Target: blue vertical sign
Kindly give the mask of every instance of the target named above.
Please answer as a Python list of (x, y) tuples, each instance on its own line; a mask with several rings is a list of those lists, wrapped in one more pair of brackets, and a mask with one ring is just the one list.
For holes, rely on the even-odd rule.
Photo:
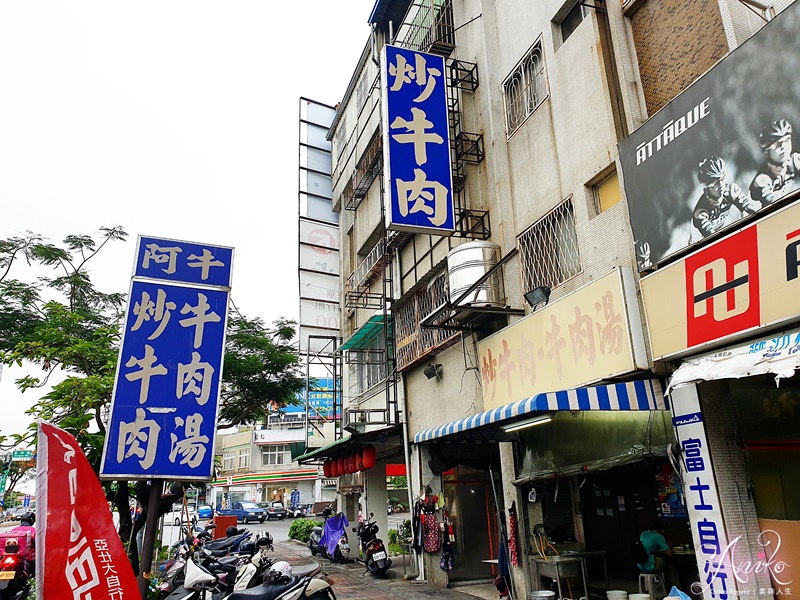
[(455, 226), (449, 127), (444, 57), (386, 45), (382, 51), (384, 173), (387, 196), (387, 227), (391, 229), (433, 234), (447, 235), (455, 230)]
[(140, 236), (128, 304), (100, 475), (104, 479), (134, 479), (155, 478), (197, 480), (211, 480), (230, 286), (234, 249), (193, 243)]

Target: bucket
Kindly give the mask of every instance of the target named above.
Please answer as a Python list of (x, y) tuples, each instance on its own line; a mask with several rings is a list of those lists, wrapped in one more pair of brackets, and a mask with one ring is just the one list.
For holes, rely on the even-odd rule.
[(635, 593), (633, 594), (629, 594), (628, 596), (628, 600), (650, 600), (650, 595), (646, 593)]
[(611, 590), (606, 593), (608, 600), (628, 600), (628, 595), (626, 591), (620, 590)]
[(550, 600), (555, 598), (555, 592), (550, 590), (531, 591), (528, 596), (529, 600)]

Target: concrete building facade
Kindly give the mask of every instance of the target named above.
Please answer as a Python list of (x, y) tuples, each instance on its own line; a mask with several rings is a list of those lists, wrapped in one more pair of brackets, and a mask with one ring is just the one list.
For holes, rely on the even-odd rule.
[[(720, 569), (712, 572), (718, 587), (713, 591), (703, 557), (702, 516), (686, 505), (685, 439), (675, 433), (663, 383), (680, 363), (653, 351), (653, 332), (661, 318), (643, 303), (640, 277), (676, 258), (654, 260), (632, 227), (631, 181), (624, 181), (620, 147), (689, 87), (792, 3), (778, 2), (767, 10), (739, 1), (628, 0), (624, 2), (377, 0), (369, 19), (373, 30), (331, 126), (333, 201), (340, 220), (344, 426), (352, 436), (305, 457), (310, 461), (328, 460), (380, 440), (377, 465), (360, 489), (371, 511), (387, 496), (381, 470), (388, 462), (407, 462), (419, 575), (438, 585), (504, 575), (517, 595), (546, 586), (552, 552), (579, 552), (588, 570), (582, 585), (637, 580), (632, 544), (657, 518), (666, 522), (669, 539), (682, 551), (679, 585), (707, 598), (719, 593)], [(451, 235), (428, 235), (386, 227), (384, 141), (382, 95), (392, 74), (381, 72), (380, 53), (385, 44), (446, 57), (447, 73), (440, 75), (448, 90), (456, 231)], [(710, 459), (738, 483), (719, 483), (720, 509), (730, 540), (737, 535), (755, 544), (760, 536), (756, 505), (747, 492), (746, 462), (727, 438), (736, 438), (737, 424), (712, 390), (708, 395)], [(484, 252), (483, 272), (472, 283), (491, 287), (487, 301), (459, 302), (453, 288), (453, 263), (466, 243)], [(763, 573), (746, 581), (730, 573), (728, 588), (751, 594), (778, 585)], [(456, 564), (442, 568), (442, 546), (453, 549)], [(428, 544), (423, 531), (435, 519), (437, 542)]]

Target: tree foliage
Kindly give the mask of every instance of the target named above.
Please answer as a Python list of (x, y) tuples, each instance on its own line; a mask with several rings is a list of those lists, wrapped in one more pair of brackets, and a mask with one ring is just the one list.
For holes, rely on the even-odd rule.
[(33, 474), (35, 467), (35, 462), (32, 460), (27, 460), (25, 461), (11, 461), (7, 466), (5, 473), (7, 478), (6, 483), (5, 495), (8, 497), (11, 496), (14, 489), (19, 482)]

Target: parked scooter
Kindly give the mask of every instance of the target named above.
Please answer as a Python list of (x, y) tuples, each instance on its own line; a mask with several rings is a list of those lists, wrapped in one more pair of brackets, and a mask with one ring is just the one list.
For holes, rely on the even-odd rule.
[(312, 578), (308, 576), (301, 576), (285, 561), (278, 561), (271, 565), (266, 577), (267, 581), (263, 584), (244, 591), (237, 591), (230, 595), (227, 600), (337, 600), (330, 583), (326, 580), (319, 578)]
[(28, 597), (30, 586), (30, 580), (34, 578), (35, 556), (34, 546), (35, 530), (33, 526), (35, 517), (32, 513), (28, 513), (21, 519), (21, 525), (5, 532), (0, 537), (0, 541), (3, 545), (0, 549), (0, 599), (5, 600), (21, 600)]
[(267, 583), (241, 591), (234, 591), (227, 596), (226, 584), (219, 575), (213, 573), (197, 564), (190, 558), (186, 565), (186, 577), (184, 585), (171, 593), (166, 599), (171, 600), (209, 600), (223, 597), (229, 600), (337, 600), (329, 583), (325, 580), (293, 576), (291, 567), (285, 560), (272, 564), (267, 576)]
[(377, 535), (379, 528), (377, 524), (372, 519), (375, 513), (369, 513), (369, 519), (361, 523), (353, 530), (357, 535), (360, 545), (366, 570), (367, 571), (382, 578), (386, 577), (386, 572), (393, 562), (388, 557), (384, 542)]
[(341, 513), (331, 517), (332, 510), (329, 505), (323, 512), (325, 519), (324, 527), (313, 527), (308, 542), (313, 557), (319, 554), (335, 562), (343, 563), (349, 560), (350, 548), (346, 528), (349, 524), (345, 515)]

